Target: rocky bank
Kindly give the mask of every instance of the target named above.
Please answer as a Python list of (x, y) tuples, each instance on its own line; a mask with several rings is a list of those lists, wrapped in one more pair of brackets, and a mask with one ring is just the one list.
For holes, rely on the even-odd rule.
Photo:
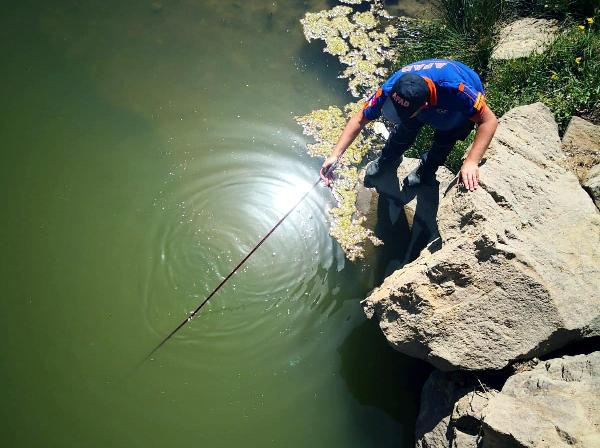
[(367, 316), (377, 320), (388, 342), (399, 351), (428, 361), (438, 369), (427, 382), (422, 395), (421, 413), (417, 427), (418, 447), (599, 446), (600, 352), (584, 356), (551, 360), (538, 364), (533, 370), (510, 376), (504, 385), (495, 392), (492, 386), (473, 382), (474, 375), (486, 375), (495, 370), (503, 380), (509, 375), (507, 368), (517, 363), (545, 356), (571, 343), (600, 335), (600, 214), (589, 194), (582, 188), (566, 144), (561, 142), (552, 113), (541, 103), (514, 108), (503, 116), (481, 167), (481, 187), (471, 194), (452, 184), (440, 194), (437, 227), (439, 235), (416, 259), (391, 275), (362, 302)]
[(511, 376), (497, 389), (487, 387), (475, 377), (456, 372), (452, 373), (434, 372), (424, 386), (423, 400), (416, 431), (418, 448), (448, 447), (459, 448), (490, 447), (494, 448), (533, 447), (600, 447), (600, 415), (598, 407), (600, 396), (600, 352), (574, 356), (565, 356), (544, 361), (534, 361), (532, 365)]
[(424, 359), (443, 370), (475, 370), (500, 369), (515, 361), (543, 355), (576, 340), (600, 334), (600, 215), (589, 195), (582, 189), (576, 176), (565, 167), (566, 160), (553, 116), (547, 107), (540, 103), (513, 109), (503, 117), (481, 168), (481, 187), (472, 194), (453, 187), (439, 204), (438, 223), (442, 244), (439, 250), (422, 253), (418, 259), (392, 275), (363, 302), (367, 316), (377, 319), (389, 343), (401, 352)]
[[(472, 194), (458, 188), (456, 177), (443, 168), (438, 171), (436, 185), (410, 190), (402, 189), (401, 179), (418, 163), (415, 159), (405, 159), (397, 172), (380, 181), (377, 192), (360, 187), (360, 171), (382, 142), (378, 135), (383, 123), (370, 123), (340, 161), (333, 190), (339, 206), (332, 210), (331, 233), (351, 261), (366, 256), (365, 242), (382, 243), (372, 230), (378, 216), (377, 207), (389, 207), (385, 216), (394, 222), (404, 213), (412, 233), (405, 253), (385, 270), (392, 274), (362, 302), (366, 316), (377, 321), (389, 344), (398, 351), (427, 361), (437, 368), (424, 385), (416, 433), (417, 448), (600, 446), (600, 240), (600, 128), (574, 116), (561, 142), (554, 117), (547, 107), (539, 103), (515, 108), (504, 115), (480, 169), (481, 187)], [(296, 118), (315, 142), (306, 148), (313, 156), (328, 156), (348, 118), (387, 76), (387, 71), (403, 42), (420, 43), (419, 19), (393, 18), (384, 9), (382, 0), (340, 0), (344, 5), (316, 13), (308, 13), (302, 22), (307, 40), (319, 39), (325, 43), (324, 51), (337, 57), (347, 67), (340, 76), (349, 79), (349, 92), (360, 101), (338, 108), (332, 107)], [(557, 21), (524, 17), (499, 29), (491, 59), (497, 62), (543, 52), (561, 34)], [(581, 343), (586, 344), (586, 351), (560, 357), (555, 351)]]

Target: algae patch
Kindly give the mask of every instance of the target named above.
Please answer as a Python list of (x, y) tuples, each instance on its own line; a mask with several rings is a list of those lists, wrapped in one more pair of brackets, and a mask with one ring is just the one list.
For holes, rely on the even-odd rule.
[[(397, 34), (396, 29), (392, 24), (394, 18), (388, 15), (380, 1), (371, 1), (370, 11), (357, 12), (348, 6), (336, 6), (332, 9), (314, 13), (308, 12), (301, 21), (305, 35), (308, 41), (316, 39), (323, 40), (326, 44), (324, 51), (338, 57), (341, 63), (350, 66), (339, 76), (349, 79), (349, 90), (357, 99), (375, 90), (387, 73), (387, 67), (394, 57), (391, 41)], [(343, 2), (353, 4), (364, 3), (362, 2)]]
[[(324, 51), (337, 57), (347, 67), (339, 77), (348, 79), (348, 90), (356, 98), (363, 98), (357, 102), (348, 104), (342, 109), (335, 106), (315, 111), (295, 119), (302, 125), (304, 133), (312, 137), (316, 142), (306, 146), (310, 155), (320, 157), (329, 156), (350, 117), (361, 108), (368, 95), (374, 93), (384, 80), (388, 72), (387, 68), (395, 55), (392, 46), (392, 39), (397, 36), (396, 20), (387, 14), (381, 0), (339, 0), (343, 3), (354, 5), (370, 2), (370, 9), (366, 11), (356, 11), (350, 6), (338, 5), (329, 10), (306, 14), (301, 21), (307, 41), (318, 39), (325, 42)], [(367, 240), (376, 245), (383, 244), (374, 234), (372, 230), (365, 227), (366, 218), (357, 211), (356, 206), (359, 168), (368, 152), (375, 150), (383, 143), (371, 129), (375, 123), (371, 121), (342, 156), (335, 173), (333, 192), (338, 206), (331, 210), (331, 234), (340, 244), (348, 259), (353, 261), (364, 257), (364, 250)]]
[[(333, 192), (338, 203), (336, 207), (330, 211), (332, 219), (330, 234), (339, 242), (348, 259), (352, 261), (364, 257), (364, 242), (370, 241), (377, 246), (383, 243), (374, 235), (373, 231), (364, 227), (365, 218), (357, 212), (356, 205), (358, 178), (358, 165), (362, 162), (366, 155), (378, 142), (378, 136), (372, 132), (373, 123), (369, 123), (364, 131), (355, 140), (342, 157), (336, 170)], [(303, 127), (304, 133), (314, 138), (315, 142), (307, 145), (308, 153), (313, 156), (327, 157), (340, 136), (349, 117), (355, 114), (362, 105), (362, 102), (347, 104), (343, 110), (334, 106), (320, 110), (316, 110), (306, 115), (295, 118)]]

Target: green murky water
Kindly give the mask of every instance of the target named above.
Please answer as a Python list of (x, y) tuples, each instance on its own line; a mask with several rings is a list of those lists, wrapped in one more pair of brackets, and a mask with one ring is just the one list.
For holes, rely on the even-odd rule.
[(0, 177), (3, 207), (1, 232), (0, 379), (2, 394), (0, 444), (12, 447), (108, 447), (192, 446), (357, 447), (410, 446), (424, 366), (389, 350), (377, 328), (364, 318), (359, 302), (378, 279), (373, 267), (348, 264), (328, 234), (326, 210), (333, 205), (327, 189), (315, 190), (198, 317), (137, 371), (133, 366), (209, 292), (285, 212), (296, 194), (314, 182), (320, 162), (304, 154), (305, 141), (292, 117), (323, 106), (346, 103), (344, 83), (336, 78), (336, 63), (303, 41), (298, 21), (305, 11), (327, 8), (327, 1), (220, 1), (216, 0), (112, 1), (15, 1), (3, 5), (0, 21), (2, 163)]

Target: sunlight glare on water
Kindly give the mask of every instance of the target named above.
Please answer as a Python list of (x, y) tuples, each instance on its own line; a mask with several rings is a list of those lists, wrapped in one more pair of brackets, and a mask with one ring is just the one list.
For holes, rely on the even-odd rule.
[(274, 192), (273, 199), (273, 207), (280, 212), (285, 213), (291, 209), (304, 195), (312, 190), (312, 185), (306, 181), (296, 178), (289, 178), (285, 180), (290, 183), (280, 188)]

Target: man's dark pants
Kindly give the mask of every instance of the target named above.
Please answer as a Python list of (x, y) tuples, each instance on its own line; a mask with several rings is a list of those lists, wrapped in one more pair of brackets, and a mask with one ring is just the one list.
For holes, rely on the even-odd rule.
[[(458, 140), (465, 140), (474, 127), (474, 123), (469, 120), (465, 120), (465, 122), (455, 128), (445, 131), (435, 130), (433, 141), (431, 148), (421, 156), (424, 168), (431, 169), (433, 172), (438, 167), (444, 164), (450, 152)], [(410, 148), (424, 124), (416, 119), (411, 119), (398, 124), (393, 129), (382, 151), (381, 160), (383, 164), (396, 163), (403, 153)]]

